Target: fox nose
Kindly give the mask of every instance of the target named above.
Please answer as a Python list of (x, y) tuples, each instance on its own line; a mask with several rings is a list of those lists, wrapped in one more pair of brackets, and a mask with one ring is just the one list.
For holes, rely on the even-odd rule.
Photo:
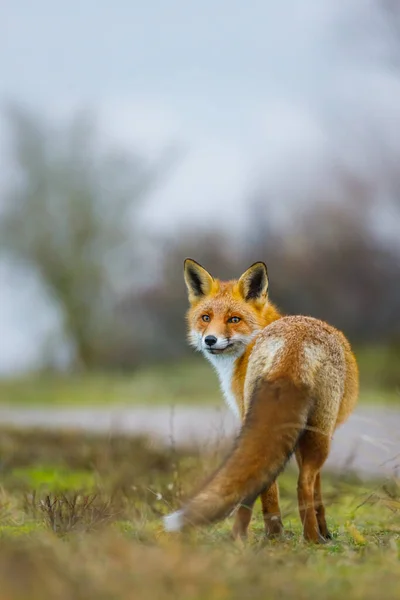
[(204, 341), (207, 346), (211, 347), (217, 343), (217, 339), (216, 337), (212, 335), (209, 335), (205, 337)]

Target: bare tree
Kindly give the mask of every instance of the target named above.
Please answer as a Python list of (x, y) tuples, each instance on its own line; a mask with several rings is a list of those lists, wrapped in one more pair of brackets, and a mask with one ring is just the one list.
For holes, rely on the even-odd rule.
[[(398, 338), (400, 332), (396, 317), (400, 300), (400, 267), (398, 247), (377, 234), (369, 210), (375, 207), (369, 197), (368, 191), (352, 185), (341, 201), (313, 202), (292, 222), (284, 232), (268, 231), (268, 227), (263, 227), (266, 233), (255, 237), (256, 242), (248, 235), (250, 241), (247, 251), (251, 256), (265, 257), (269, 269), (271, 297), (284, 312), (306, 314), (325, 319), (345, 331), (353, 341), (358, 343), (387, 342)], [(249, 230), (254, 231), (263, 226), (263, 217), (266, 213), (259, 203), (256, 217)]]
[(124, 270), (132, 264), (137, 236), (134, 225), (135, 212), (166, 164), (150, 165), (139, 156), (104, 148), (93, 121), (87, 113), (80, 113), (64, 124), (56, 126), (29, 112), (14, 107), (8, 110), (7, 119), (11, 127), (12, 155), (17, 168), (15, 181), (5, 199), (0, 227), (1, 249), (35, 270), (61, 311), (65, 336), (74, 349), (77, 365), (87, 369), (97, 365), (108, 348), (117, 342), (121, 331), (117, 331), (112, 319), (112, 310), (115, 299), (114, 285), (117, 277), (123, 276)]

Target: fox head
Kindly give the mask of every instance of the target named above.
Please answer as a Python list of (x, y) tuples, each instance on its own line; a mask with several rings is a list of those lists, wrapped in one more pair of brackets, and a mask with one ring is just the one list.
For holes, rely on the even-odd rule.
[(246, 347), (265, 325), (265, 310), (268, 303), (268, 278), (266, 265), (262, 262), (255, 263), (246, 270), (238, 280), (228, 281), (222, 281), (213, 278), (209, 272), (194, 260), (187, 258), (184, 263), (184, 277), (188, 292), (190, 307), (187, 314), (189, 343), (204, 354), (208, 358), (220, 355), (238, 357), (243, 353)]

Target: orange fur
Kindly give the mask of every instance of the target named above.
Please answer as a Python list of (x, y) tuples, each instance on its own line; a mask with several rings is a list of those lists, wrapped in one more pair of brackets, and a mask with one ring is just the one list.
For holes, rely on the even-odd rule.
[(353, 409), (358, 395), (358, 372), (356, 360), (344, 335), (323, 321), (303, 316), (283, 317), (268, 299), (268, 276), (264, 263), (255, 263), (237, 280), (225, 282), (215, 279), (195, 261), (186, 259), (184, 272), (189, 294), (190, 307), (187, 316), (190, 342), (210, 360), (220, 376), (221, 385), (228, 403), (242, 419), (243, 424), (235, 445), (225, 462), (198, 494), (177, 513), (166, 518), (167, 527), (173, 530), (189, 524), (202, 524), (223, 518), (238, 506), (233, 532), (234, 536), (245, 537), (256, 497), (261, 497), (266, 533), (277, 536), (282, 530), (277, 477), (291, 455), (295, 454), (299, 467), (298, 498), (305, 539), (315, 542), (325, 541), (329, 537), (321, 491), (321, 469), (329, 453), (331, 439), (336, 427), (345, 421)]

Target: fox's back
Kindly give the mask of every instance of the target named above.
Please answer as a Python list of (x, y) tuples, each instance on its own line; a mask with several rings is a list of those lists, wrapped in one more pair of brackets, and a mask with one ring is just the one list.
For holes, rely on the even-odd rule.
[(271, 381), (283, 378), (290, 378), (297, 386), (306, 385), (315, 399), (315, 409), (309, 425), (314, 425), (330, 434), (338, 424), (344, 421), (356, 403), (358, 392), (358, 375), (357, 366), (348, 341), (340, 331), (318, 319), (302, 316), (288, 316), (275, 321), (263, 329), (257, 337), (249, 359), (245, 381), (245, 407), (253, 393), (256, 382), (260, 378)]

